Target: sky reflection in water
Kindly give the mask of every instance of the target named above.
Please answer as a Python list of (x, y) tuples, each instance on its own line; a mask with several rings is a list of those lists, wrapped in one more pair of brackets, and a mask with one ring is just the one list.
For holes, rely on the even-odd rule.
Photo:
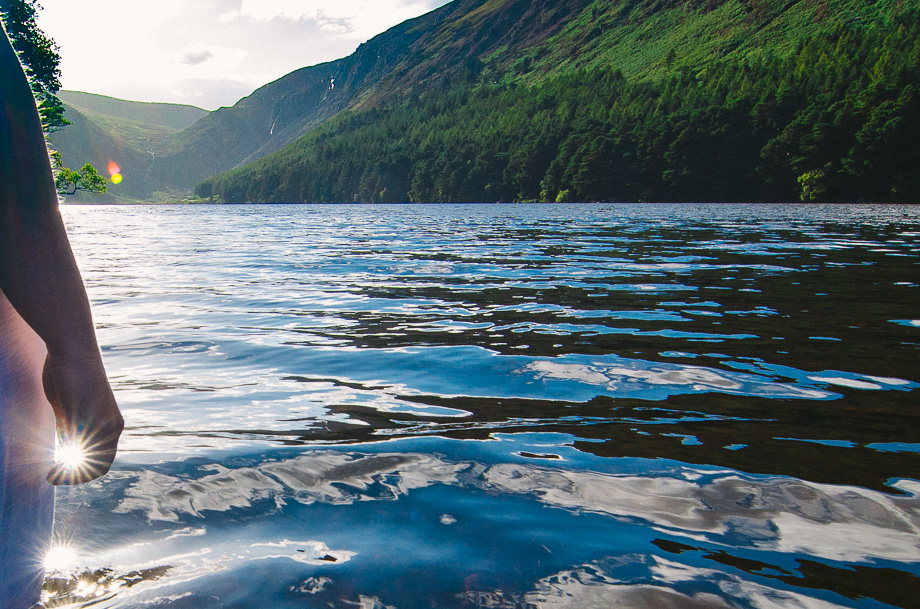
[(920, 207), (710, 206), (383, 206), (181, 207), (65, 207), (65, 219), (91, 295), (105, 358), (129, 426), (116, 468), (104, 481), (60, 493), (56, 533), (71, 544), (79, 558), (48, 577), (49, 604), (99, 602), (98, 606), (241, 607), (658, 607), (907, 607), (920, 593), (920, 456), (918, 450), (916, 285)]

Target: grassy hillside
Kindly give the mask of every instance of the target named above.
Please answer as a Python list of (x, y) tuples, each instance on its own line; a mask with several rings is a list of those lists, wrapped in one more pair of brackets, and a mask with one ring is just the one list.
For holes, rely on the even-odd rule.
[[(78, 168), (89, 162), (105, 175), (109, 161), (115, 161), (121, 168), (124, 179), (119, 185), (109, 185), (109, 193), (99, 196), (77, 193), (66, 198), (70, 201), (101, 202), (115, 202), (123, 200), (160, 200), (183, 193), (177, 192), (160, 192), (163, 188), (162, 184), (151, 176), (149, 171), (150, 155), (145, 150), (147, 146), (138, 146), (140, 134), (148, 134), (152, 137), (166, 137), (176, 131), (164, 133), (165, 127), (151, 127), (145, 124), (95, 115), (91, 118), (73, 107), (65, 104), (65, 116), (72, 123), (63, 129), (53, 132), (49, 137), (51, 147), (61, 153), (65, 165), (72, 168)], [(121, 125), (120, 129), (113, 128), (114, 123)]]
[(198, 194), (222, 201), (408, 201), (583, 200), (920, 200), (918, 180), (920, 52), (916, 1), (788, 0), (740, 1), (608, 0), (556, 2), (491, 0), (468, 3), (420, 34), (391, 72), (345, 113), (280, 152), (199, 185)]
[(699, 67), (726, 57), (738, 61), (766, 53), (784, 55), (794, 52), (803, 41), (841, 25), (858, 28), (875, 23), (887, 23), (896, 15), (918, 5), (917, 0), (464, 0), (457, 0), (430, 15), (445, 12), (438, 19), (420, 18), (381, 35), (380, 42), (390, 42), (391, 33), (399, 33), (405, 40), (394, 67), (367, 97), (372, 101), (388, 100), (424, 85), (440, 85), (453, 78), (470, 78), (472, 71), (482, 84), (534, 84), (578, 71), (615, 68), (632, 80), (657, 80), (682, 67)]
[(145, 125), (154, 128), (160, 128), (170, 132), (179, 131), (188, 127), (204, 116), (209, 115), (208, 111), (194, 106), (178, 104), (127, 101), (95, 94), (62, 90), (58, 95), (60, 99), (83, 114), (92, 118), (113, 119), (120, 119), (128, 123)]
[[(914, 3), (904, 1), (822, 0), (599, 0), (593, 2), (545, 45), (522, 53), (524, 64), (530, 56), (534, 68), (524, 79), (529, 82), (582, 69), (617, 68), (627, 76), (645, 80), (657, 79), (683, 66), (697, 67), (730, 56), (735, 62), (769, 53), (783, 55), (794, 52), (801, 43), (840, 25), (858, 28), (875, 23), (885, 23)], [(520, 60), (509, 59), (499, 65), (507, 70)]]
[(155, 200), (184, 193), (177, 191), (165, 191), (168, 187), (150, 172), (151, 160), (155, 154), (153, 150), (162, 146), (163, 142), (208, 114), (206, 110), (191, 106), (168, 104), (133, 102), (97, 95), (62, 90), (59, 95), (65, 105), (65, 116), (72, 124), (52, 133), (49, 138), (53, 148), (61, 153), (65, 164), (73, 168), (78, 168), (89, 162), (104, 173), (109, 161), (115, 161), (121, 168), (125, 180), (119, 185), (110, 185), (108, 194), (101, 197), (79, 194), (68, 197), (69, 200), (99, 201), (113, 202), (120, 200)]

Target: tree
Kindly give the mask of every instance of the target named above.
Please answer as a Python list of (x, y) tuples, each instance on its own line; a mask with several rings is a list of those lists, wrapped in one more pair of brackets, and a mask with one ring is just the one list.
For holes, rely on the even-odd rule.
[(667, 53), (665, 59), (665, 63), (668, 69), (672, 68), (674, 63), (677, 59), (677, 53), (675, 47), (671, 47)]
[(815, 202), (823, 200), (827, 190), (825, 183), (826, 176), (824, 170), (819, 169), (806, 172), (796, 179), (801, 187), (801, 193), (800, 197), (803, 202)]
[[(37, 11), (41, 8), (35, 0), (0, 0), (0, 16), (7, 34), (23, 65), (35, 98), (44, 131), (50, 133), (71, 123), (64, 118), (64, 105), (56, 95), (60, 88), (60, 57), (56, 43), (42, 32), (36, 22)], [(50, 156), (57, 189), (60, 194), (73, 194), (79, 190), (99, 195), (107, 191), (107, 180), (88, 162), (77, 172), (64, 166), (60, 153), (52, 152)]]
[(82, 191), (98, 195), (106, 193), (108, 180), (99, 173), (91, 164), (87, 163), (77, 172), (63, 166), (60, 153), (54, 151), (51, 155), (52, 165), (55, 175), (55, 184), (59, 194), (72, 195), (78, 191)]
[(60, 72), (59, 67), (60, 57), (56, 43), (39, 29), (36, 22), (37, 10), (41, 8), (34, 0), (0, 0), (0, 14), (12, 45), (17, 52), (28, 76), (39, 110), (44, 130), (49, 133), (70, 123), (64, 118), (64, 106), (56, 95), (60, 88)]

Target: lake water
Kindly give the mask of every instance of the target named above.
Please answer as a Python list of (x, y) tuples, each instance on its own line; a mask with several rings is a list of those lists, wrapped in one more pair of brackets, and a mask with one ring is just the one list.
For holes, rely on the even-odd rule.
[(55, 551), (46, 587), (49, 606), (139, 607), (528, 608), (643, 608), (916, 607), (920, 587), (920, 206), (506, 205), (408, 206), (68, 206), (63, 212), (93, 303), (105, 360), (128, 426), (114, 471), (102, 481), (58, 492)]

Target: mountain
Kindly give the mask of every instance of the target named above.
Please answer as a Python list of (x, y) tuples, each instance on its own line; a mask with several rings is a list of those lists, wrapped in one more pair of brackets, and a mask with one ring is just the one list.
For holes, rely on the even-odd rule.
[(180, 131), (192, 125), (198, 120), (210, 113), (206, 110), (194, 106), (179, 104), (138, 102), (122, 100), (106, 96), (65, 90), (58, 93), (58, 97), (72, 108), (87, 116), (104, 120), (113, 119), (122, 119), (131, 123), (161, 128), (173, 132)]
[(418, 45), (421, 38), (465, 8), (465, 2), (455, 1), (421, 17), (404, 22), (363, 44), (350, 56), (334, 61), (300, 69), (260, 88), (230, 108), (221, 108), (176, 136), (164, 141), (155, 149), (150, 171), (169, 187), (190, 190), (204, 178), (249, 163), (284, 147), (345, 109), (362, 105), (386, 90), (394, 74), (401, 74), (415, 63), (405, 50)]
[[(920, 201), (920, 178), (915, 168), (920, 162), (920, 23), (917, 0), (682, 0), (458, 0), (440, 10), (398, 27), (367, 43), (376, 53), (378, 78), (362, 81), (338, 115), (279, 152), (199, 184), (198, 195), (222, 202), (483, 201), (538, 200), (561, 201)], [(354, 70), (366, 48), (347, 59)]]
[[(833, 197), (846, 186), (833, 183), (845, 163), (866, 174), (870, 158), (799, 150), (792, 156), (792, 144), (808, 147), (806, 134), (837, 118), (819, 113), (835, 103), (861, 106), (838, 139), (854, 150), (857, 134), (868, 121), (884, 124), (886, 116), (869, 117), (868, 102), (888, 103), (888, 119), (911, 125), (912, 94), (901, 100), (892, 88), (913, 78), (911, 33), (918, 0), (455, 0), (430, 13), (405, 22), (371, 39), (346, 58), (298, 70), (266, 85), (230, 108), (220, 108), (178, 132), (125, 135), (114, 119), (101, 120), (95, 110), (71, 105), (93, 125), (84, 131), (98, 149), (114, 146), (132, 166), (119, 190), (141, 200), (191, 191), (217, 201), (339, 201), (601, 199), (607, 200), (799, 198), (805, 179), (811, 198)], [(872, 196), (891, 197), (892, 183), (875, 185)], [(825, 62), (819, 76), (810, 78), (808, 61)], [(770, 185), (758, 193), (738, 186), (741, 181)], [(901, 198), (913, 188), (909, 178), (898, 178)], [(887, 59), (863, 45), (886, 43)], [(848, 93), (844, 75), (864, 88)], [(716, 193), (717, 175), (729, 184)], [(734, 146), (738, 155), (724, 156), (725, 146)], [(875, 97), (858, 96), (867, 86)]]
[(83, 201), (115, 201), (121, 198), (145, 200), (183, 194), (174, 188), (169, 192), (157, 192), (170, 189), (170, 185), (151, 175), (151, 161), (157, 148), (165, 141), (210, 113), (206, 110), (188, 105), (126, 101), (99, 95), (64, 90), (57, 93), (65, 107), (65, 117), (72, 123), (65, 128), (54, 132), (49, 137), (52, 148), (61, 153), (66, 165), (76, 169), (89, 162), (103, 172), (111, 161), (115, 161), (128, 178), (120, 185), (110, 187), (110, 193), (101, 197), (79, 193), (69, 196), (68, 200)]
[[(665, 68), (663, 60), (673, 48), (678, 59), (668, 69), (701, 64), (712, 57), (789, 44), (789, 32), (802, 39), (837, 20), (816, 16), (823, 1), (751, 0), (751, 8), (735, 0), (455, 0), (438, 9), (394, 27), (363, 44), (352, 55), (339, 60), (298, 70), (256, 91), (230, 108), (220, 109), (157, 152), (156, 173), (177, 188), (191, 188), (204, 178), (254, 161), (284, 147), (345, 109), (368, 109), (395, 102), (426, 91), (439, 91), (457, 81), (471, 85), (519, 83), (530, 84), (581, 70), (613, 66), (638, 79), (657, 78)], [(885, 9), (856, 0), (836, 0), (850, 18), (878, 19)]]
[[(129, 101), (120, 106), (108, 98), (95, 97), (91, 105), (81, 98), (62, 96), (67, 105), (66, 117), (75, 124), (52, 135), (52, 142), (62, 153), (67, 164), (78, 167), (88, 158), (97, 165), (108, 163), (102, 157), (124, 159), (124, 182), (110, 191), (141, 200), (157, 200), (190, 193), (196, 184), (211, 175), (243, 165), (284, 147), (344, 109), (357, 104), (403, 60), (401, 50), (453, 11), (455, 6), (451, 3), (434, 12), (403, 23), (361, 45), (354, 54), (339, 60), (300, 69), (262, 87), (229, 108), (220, 108), (179, 132), (152, 131), (144, 134), (137, 124), (138, 119), (146, 126), (152, 122), (125, 109), (141, 109)], [(127, 136), (119, 121), (133, 119)]]

